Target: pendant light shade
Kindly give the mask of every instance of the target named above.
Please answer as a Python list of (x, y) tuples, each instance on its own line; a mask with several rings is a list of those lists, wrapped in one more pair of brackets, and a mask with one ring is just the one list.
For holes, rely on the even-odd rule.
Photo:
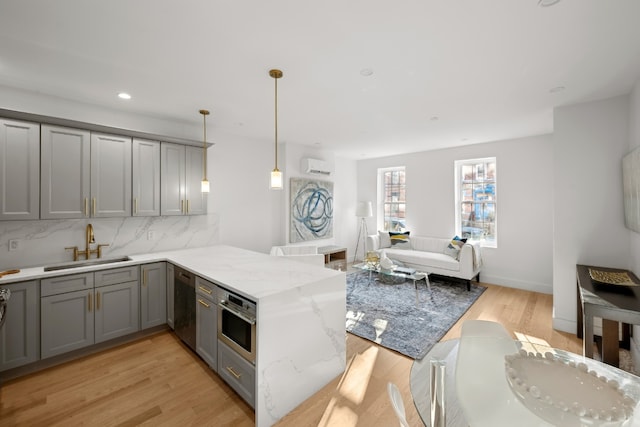
[(205, 193), (209, 193), (210, 189), (209, 181), (207, 179), (207, 158), (206, 135), (206, 116), (211, 113), (207, 110), (202, 109), (198, 111), (203, 115), (203, 130), (204, 128), (203, 135), (203, 179), (201, 183), (201, 192)]
[(278, 160), (278, 95), (277, 83), (278, 79), (282, 77), (283, 75), (282, 71), (277, 69), (273, 69), (269, 71), (269, 75), (274, 79), (275, 83), (275, 168), (271, 171), (270, 180), (270, 188), (273, 190), (283, 190), (283, 183), (282, 172), (278, 168), (277, 162)]

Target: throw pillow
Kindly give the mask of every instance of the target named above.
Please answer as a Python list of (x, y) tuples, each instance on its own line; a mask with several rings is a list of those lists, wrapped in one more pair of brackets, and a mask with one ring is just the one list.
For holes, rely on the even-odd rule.
[(401, 249), (411, 249), (409, 231), (404, 232), (389, 232), (389, 236), (392, 248)]
[(379, 242), (380, 244), (379, 249), (392, 247), (391, 246), (391, 242), (390, 237), (388, 232), (378, 231), (379, 238)]
[(467, 239), (462, 239), (456, 235), (448, 245), (445, 249), (445, 254), (446, 254), (457, 260), (459, 260), (460, 251), (465, 243), (466, 243)]

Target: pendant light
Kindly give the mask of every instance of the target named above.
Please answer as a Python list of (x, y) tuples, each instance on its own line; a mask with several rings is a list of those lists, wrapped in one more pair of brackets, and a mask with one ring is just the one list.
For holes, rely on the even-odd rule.
[(273, 69), (269, 71), (269, 75), (274, 78), (275, 84), (275, 167), (271, 173), (270, 180), (270, 188), (273, 190), (283, 190), (283, 185), (282, 172), (278, 168), (277, 164), (278, 156), (278, 105), (277, 96), (278, 92), (277, 87), (277, 80), (283, 76), (283, 72), (277, 69)]
[(198, 112), (203, 115), (203, 127), (204, 131), (203, 140), (203, 179), (201, 183), (201, 192), (205, 193), (209, 193), (210, 189), (209, 181), (207, 179), (207, 158), (206, 135), (206, 116), (211, 113), (207, 110), (203, 109)]

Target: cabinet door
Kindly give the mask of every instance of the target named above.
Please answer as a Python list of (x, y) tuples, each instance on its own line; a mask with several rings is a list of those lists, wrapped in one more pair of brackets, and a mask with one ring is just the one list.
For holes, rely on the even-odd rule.
[(41, 132), (41, 204), (41, 219), (82, 218), (89, 217), (90, 175), (90, 132), (81, 130), (42, 125)]
[(39, 285), (37, 281), (31, 281), (1, 285), (11, 291), (11, 297), (8, 302), (7, 317), (4, 325), (0, 330), (0, 371), (2, 371), (24, 365), (39, 360), (40, 356)]
[(207, 193), (201, 192), (201, 182), (203, 178), (203, 148), (185, 146), (186, 154), (186, 196), (187, 204), (186, 213), (192, 215), (207, 214)]
[(198, 277), (196, 277), (196, 353), (215, 371), (217, 371), (217, 307), (215, 302), (216, 286)]
[(133, 216), (160, 216), (160, 143), (155, 141), (150, 141), (134, 139), (132, 155), (133, 163), (132, 183), (133, 201)]
[(94, 344), (94, 315), (93, 290), (87, 291), (83, 290), (48, 296), (41, 298), (41, 355), (42, 359)]
[(141, 329), (145, 329), (151, 327), (167, 323), (167, 307), (166, 266), (164, 262), (148, 264), (142, 266), (141, 303)]
[(131, 215), (131, 149), (132, 143), (130, 137), (126, 137), (98, 134), (91, 134), (91, 216), (96, 217), (125, 217)]
[(17, 220), (38, 219), (40, 214), (39, 204), (40, 168), (40, 138), (39, 134), (40, 128), (39, 124), (0, 119), (0, 220)]
[(174, 265), (167, 263), (167, 285), (166, 302), (167, 314), (166, 312), (167, 324), (174, 330)]
[(161, 213), (163, 216), (176, 215), (182, 215), (186, 211), (185, 190), (185, 147), (181, 145), (166, 143), (161, 143)]
[(134, 281), (106, 286), (95, 289), (95, 342), (97, 343), (133, 333), (139, 330), (139, 281)]

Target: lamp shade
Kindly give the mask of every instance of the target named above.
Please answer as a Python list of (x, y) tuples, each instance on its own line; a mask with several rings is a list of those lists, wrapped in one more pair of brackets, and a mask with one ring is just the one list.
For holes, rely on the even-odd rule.
[(373, 217), (372, 204), (370, 201), (359, 201), (357, 205), (356, 212), (356, 216), (359, 217)]

